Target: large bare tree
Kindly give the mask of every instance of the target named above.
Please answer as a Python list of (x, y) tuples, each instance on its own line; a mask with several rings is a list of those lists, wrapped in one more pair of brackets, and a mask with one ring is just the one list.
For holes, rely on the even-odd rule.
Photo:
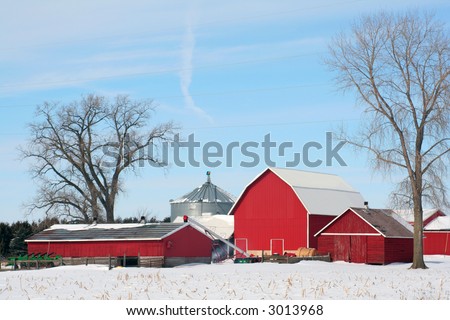
[(352, 136), (346, 135), (342, 137), (355, 146), (369, 151), (372, 156), (374, 168), (387, 173), (405, 177), (400, 182), (397, 189), (391, 196), (414, 211), (414, 256), (411, 268), (426, 268), (423, 257), (423, 205), (429, 203), (436, 205), (447, 205), (445, 177), (449, 163), (450, 145), (449, 77), (450, 73), (449, 54), (449, 37), (444, 25), (436, 20), (430, 13), (411, 12), (392, 14), (383, 12), (359, 18), (353, 25), (349, 33), (340, 33), (331, 42), (329, 46), (330, 57), (325, 62), (335, 72), (337, 83), (341, 90), (355, 90), (358, 104), (364, 111), (363, 124), (359, 134)]
[(112, 102), (104, 97), (91, 94), (71, 103), (65, 104), (54, 102), (46, 102), (37, 108), (36, 121), (30, 125), (31, 133), (29, 144), (21, 149), (22, 157), (30, 160), (32, 176), (38, 181), (39, 189), (36, 196), (30, 204), (30, 210), (45, 210), (47, 215), (59, 216), (87, 222), (95, 218), (114, 223), (114, 209), (117, 197), (122, 190), (123, 177), (127, 172), (134, 171), (146, 164), (150, 166), (164, 165), (154, 152), (160, 143), (167, 140), (172, 140), (175, 128), (172, 122), (168, 122), (150, 126), (150, 120), (154, 107), (152, 101), (134, 101), (125, 96), (117, 96)]

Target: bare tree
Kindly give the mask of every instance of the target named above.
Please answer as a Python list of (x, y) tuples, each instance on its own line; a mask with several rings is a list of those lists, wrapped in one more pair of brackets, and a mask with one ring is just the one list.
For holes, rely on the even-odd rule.
[(114, 223), (114, 208), (118, 194), (122, 191), (123, 176), (128, 172), (135, 172), (147, 163), (153, 166), (164, 166), (155, 151), (158, 144), (167, 140), (172, 140), (175, 128), (172, 122), (162, 123), (150, 128), (149, 121), (155, 105), (150, 101), (132, 101), (126, 96), (118, 96), (111, 102), (103, 97), (95, 95), (88, 95), (80, 100), (67, 104), (47, 102), (37, 108), (36, 116), (38, 120), (30, 125), (31, 138), (27, 147), (21, 149), (22, 158), (30, 160), (32, 176), (40, 183), (37, 195), (30, 205), (30, 210), (44, 209), (47, 215), (65, 216), (69, 218), (89, 222), (93, 217)]
[(346, 141), (355, 146), (369, 151), (372, 156), (374, 168), (388, 174), (400, 174), (405, 177), (399, 184), (392, 197), (414, 210), (414, 256), (411, 268), (426, 268), (423, 257), (423, 203), (447, 204), (445, 179), (449, 162), (450, 140), (449, 77), (450, 73), (449, 54), (449, 39), (443, 24), (439, 23), (432, 15), (410, 12), (396, 14), (381, 13), (359, 18), (354, 24), (349, 34), (342, 33), (335, 37), (329, 46), (330, 58), (325, 61), (334, 73), (340, 90), (355, 90), (359, 105), (364, 108), (364, 121), (360, 131), (355, 137), (343, 136)]

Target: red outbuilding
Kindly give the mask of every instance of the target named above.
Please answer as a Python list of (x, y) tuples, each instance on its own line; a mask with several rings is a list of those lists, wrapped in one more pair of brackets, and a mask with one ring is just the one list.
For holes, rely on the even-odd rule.
[(344, 210), (351, 206), (363, 206), (364, 201), (361, 195), (351, 187), (339, 176), (291, 169), (267, 168), (246, 187), (230, 211), (230, 215), (234, 215), (234, 232), (236, 245), (249, 253), (257, 255), (266, 254), (282, 254), (286, 252), (294, 252), (303, 247), (316, 248), (317, 246), (314, 234), (322, 228)]
[[(424, 230), (423, 247), (423, 253), (426, 255), (450, 255), (450, 246), (449, 242), (450, 238), (450, 217), (445, 214), (441, 209), (435, 208), (423, 210), (423, 226)], [(406, 210), (395, 210), (395, 213), (405, 219), (409, 224), (414, 225), (414, 215), (413, 210), (410, 209)]]
[(450, 255), (450, 216), (439, 216), (424, 227), (424, 233), (423, 248), (424, 254), (431, 255), (441, 254), (446, 255)]
[[(446, 216), (444, 212), (440, 209), (436, 208), (432, 208), (430, 209), (424, 209), (423, 212), (423, 224), (425, 228), (430, 222), (431, 222), (437, 218), (442, 216)], [(409, 224), (414, 225), (414, 213), (412, 209), (405, 209), (401, 210), (394, 210), (394, 212), (409, 223)]]
[(164, 266), (173, 266), (181, 264), (196, 262), (211, 263), (212, 239), (188, 223), (176, 223), (144, 224), (103, 224), (81, 225), (55, 225), (27, 239), (28, 249), (28, 254), (52, 254), (59, 255), (65, 258), (106, 258), (111, 257), (119, 259), (125, 258), (129, 261), (140, 259), (144, 261), (148, 258), (160, 258)]
[(344, 261), (357, 263), (380, 264), (386, 264), (396, 262), (411, 262), (413, 258), (413, 235), (411, 226), (405, 221), (399, 218), (392, 210), (360, 208), (349, 208), (337, 217), (316, 234), (318, 241), (318, 250), (324, 252), (329, 252), (331, 256), (332, 261)]

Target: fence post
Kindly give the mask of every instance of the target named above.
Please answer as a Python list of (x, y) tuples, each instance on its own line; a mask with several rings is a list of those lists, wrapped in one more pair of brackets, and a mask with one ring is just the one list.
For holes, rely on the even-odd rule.
[(123, 261), (123, 267), (126, 267), (126, 255), (124, 252)]
[(39, 269), (39, 262), (40, 261), (36, 260), (36, 269), (40, 270)]

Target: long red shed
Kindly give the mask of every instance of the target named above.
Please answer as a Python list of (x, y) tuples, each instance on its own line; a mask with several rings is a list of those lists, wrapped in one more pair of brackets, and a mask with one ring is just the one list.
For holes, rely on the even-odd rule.
[(392, 210), (360, 208), (349, 208), (337, 217), (315, 235), (318, 239), (318, 250), (324, 252), (330, 252), (332, 261), (344, 261), (357, 263), (380, 264), (386, 264), (396, 262), (411, 262), (413, 257), (413, 235), (411, 227), (408, 223), (397, 216)]
[(164, 262), (164, 266), (173, 266), (186, 263), (195, 262), (211, 263), (212, 239), (188, 223), (172, 223), (152, 224), (105, 224), (83, 225), (55, 225), (27, 239), (28, 249), (28, 254), (51, 254), (60, 255), (65, 258), (87, 258), (91, 257), (102, 258), (110, 257), (117, 258), (125, 257), (129, 259), (138, 258), (160, 257)]
[(261, 255), (263, 250), (265, 254), (282, 254), (286, 252), (295, 252), (302, 247), (317, 248), (317, 243), (313, 235), (349, 206), (362, 206), (364, 201), (361, 195), (352, 188), (339, 176), (291, 169), (267, 168), (246, 187), (230, 211), (235, 218), (235, 228), (234, 232), (236, 245), (251, 254)]

